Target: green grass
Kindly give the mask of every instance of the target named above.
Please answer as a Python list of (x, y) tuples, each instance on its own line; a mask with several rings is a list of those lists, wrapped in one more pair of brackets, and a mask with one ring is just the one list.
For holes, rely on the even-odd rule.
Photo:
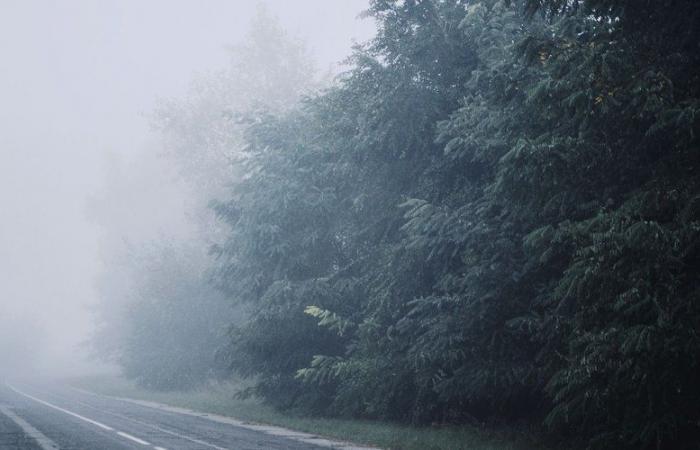
[(223, 415), (250, 422), (280, 426), (340, 440), (398, 450), (544, 450), (544, 446), (536, 444), (530, 435), (507, 430), (486, 430), (470, 426), (420, 428), (386, 422), (310, 417), (280, 412), (254, 399), (243, 400), (235, 398), (235, 393), (242, 388), (240, 383), (212, 383), (202, 388), (185, 392), (155, 392), (142, 389), (120, 377), (95, 376), (71, 380), (72, 385), (94, 392), (106, 395), (158, 402), (172, 406), (183, 407), (198, 411)]

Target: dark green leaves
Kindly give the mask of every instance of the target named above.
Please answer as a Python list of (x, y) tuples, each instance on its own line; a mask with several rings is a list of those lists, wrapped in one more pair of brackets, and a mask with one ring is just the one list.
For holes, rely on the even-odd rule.
[[(306, 406), (318, 412), (425, 422), (454, 422), (491, 419), (540, 423), (561, 436), (576, 436), (595, 446), (611, 448), (692, 448), (698, 433), (698, 399), (700, 259), (699, 186), (697, 49), (686, 41), (697, 34), (697, 11), (689, 3), (582, 1), (501, 2), (488, 0), (466, 3), (456, 1), (374, 1), (369, 11), (381, 25), (376, 39), (356, 51), (352, 66), (336, 86), (283, 117), (268, 117), (249, 131), (250, 174), (218, 212), (233, 227), (220, 253), (219, 282), (253, 310), (250, 322), (232, 334), (232, 366), (241, 372), (260, 376), (259, 394), (283, 406)], [(665, 39), (654, 26), (667, 31), (681, 22), (688, 27)], [(523, 7), (546, 14), (523, 15)]]

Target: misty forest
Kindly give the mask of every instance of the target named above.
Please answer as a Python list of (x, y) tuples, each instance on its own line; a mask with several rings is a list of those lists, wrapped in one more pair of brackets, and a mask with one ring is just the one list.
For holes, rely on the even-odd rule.
[[(95, 284), (99, 299), (91, 312), (97, 324), (81, 347), (93, 360), (117, 366), (123, 377), (143, 391), (164, 393), (201, 391), (214, 384), (236, 383), (239, 388), (224, 401), (252, 400), (291, 417), (394, 424), (417, 432), (470, 427), (481, 433), (525, 434), (540, 448), (638, 449), (697, 449), (700, 443), (700, 7), (692, 0), (372, 0), (363, 6), (362, 20), (376, 27), (371, 38), (356, 43), (338, 72), (321, 70), (306, 42), (287, 32), (273, 13), (259, 7), (244, 38), (228, 48), (228, 66), (196, 76), (186, 94), (160, 99), (147, 114), (160, 148), (140, 157), (145, 165), (162, 160), (166, 179), (183, 187), (183, 220), (139, 240), (123, 240), (118, 229), (124, 221), (157, 214), (164, 202), (155, 197), (147, 208), (130, 209), (129, 201), (159, 182), (129, 165), (112, 164), (101, 189), (91, 195), (85, 210), (102, 231), (101, 268)], [(427, 448), (482, 448), (454, 442)], [(364, 444), (382, 444), (358, 435)]]

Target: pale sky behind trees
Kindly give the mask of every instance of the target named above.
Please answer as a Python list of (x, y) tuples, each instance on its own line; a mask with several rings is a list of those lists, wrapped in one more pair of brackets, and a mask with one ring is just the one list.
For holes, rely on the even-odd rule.
[[(100, 269), (100, 228), (89, 216), (86, 205), (105, 183), (105, 166), (117, 159), (127, 165), (157, 147), (157, 136), (149, 129), (149, 117), (159, 98), (176, 98), (184, 94), (194, 76), (223, 68), (227, 62), (226, 46), (242, 40), (259, 5), (265, 5), (291, 36), (305, 40), (321, 72), (349, 55), (353, 41), (367, 41), (375, 29), (371, 20), (355, 19), (367, 5), (365, 0), (270, 0), (258, 2), (237, 0), (145, 0), (111, 1), (71, 0), (65, 1), (7, 0), (0, 2), (0, 254), (0, 352), (11, 353), (18, 359), (38, 358), (40, 368), (60, 363), (67, 367), (76, 361), (76, 346), (87, 338), (92, 328), (90, 308), (96, 303), (95, 278)], [(134, 205), (134, 213), (148, 214), (138, 205)]]

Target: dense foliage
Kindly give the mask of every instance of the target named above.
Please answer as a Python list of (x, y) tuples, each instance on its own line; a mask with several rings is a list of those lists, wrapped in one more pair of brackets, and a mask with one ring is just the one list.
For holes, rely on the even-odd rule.
[(233, 330), (225, 353), (234, 370), (260, 378), (255, 392), (281, 407), (304, 407), (316, 412), (427, 422), (539, 420), (561, 435), (580, 436), (592, 446), (619, 448), (694, 448), (699, 437), (700, 285), (700, 202), (698, 134), (700, 43), (698, 9), (691, 1), (402, 1), (374, 0), (368, 13), (380, 24), (376, 38), (355, 51), (350, 68), (337, 85), (290, 112), (256, 121), (248, 128), (245, 177), (235, 184), (231, 198), (218, 204), (217, 212), (232, 230), (218, 248), (217, 282), (231, 297), (251, 307), (250, 320)]
[[(700, 442), (700, 208), (700, 46), (700, 10), (692, 0), (373, 0), (367, 13), (379, 24), (376, 38), (356, 48), (347, 70), (333, 86), (298, 103), (296, 99), (312, 85), (303, 49), (259, 34), (229, 77), (203, 86), (189, 101), (166, 104), (159, 110), (159, 125), (183, 171), (213, 199), (219, 223), (203, 220), (216, 260), (211, 270), (219, 294), (203, 288), (204, 263), (190, 271), (188, 256), (162, 252), (144, 272), (141, 301), (134, 304), (122, 356), (128, 375), (154, 387), (190, 380), (202, 380), (221, 364), (256, 381), (252, 393), (279, 407), (314, 413), (385, 419), (416, 423), (527, 422), (594, 448), (690, 449)], [(247, 310), (233, 324), (219, 295)], [(225, 340), (215, 329), (224, 317), (230, 326)]]

